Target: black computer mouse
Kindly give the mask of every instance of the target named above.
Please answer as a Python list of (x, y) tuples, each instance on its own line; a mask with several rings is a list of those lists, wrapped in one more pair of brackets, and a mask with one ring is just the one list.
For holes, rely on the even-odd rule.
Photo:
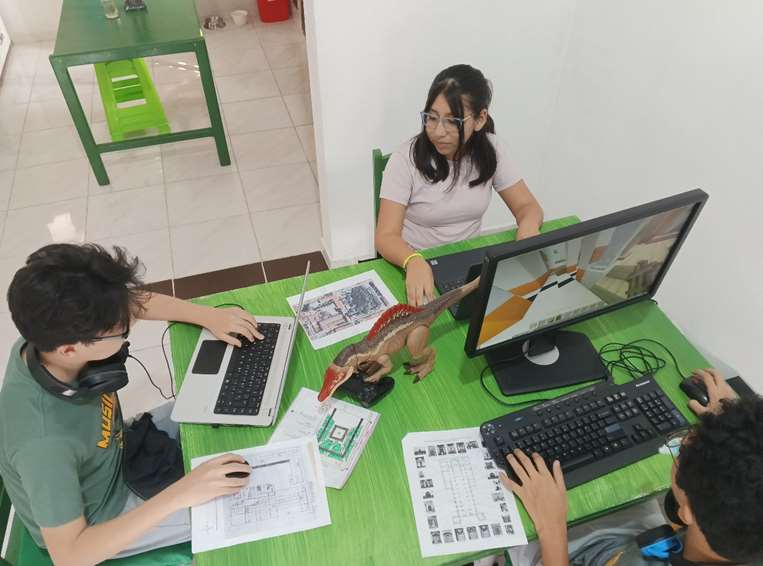
[[(229, 472), (224, 475), (228, 478), (232, 478), (241, 479), (249, 477), (250, 472), (235, 471)], [(242, 464), (249, 465), (245, 459)], [(227, 463), (229, 464), (232, 463), (236, 463), (235, 460)]]
[(703, 381), (699, 378), (693, 376), (684, 379), (679, 385), (682, 391), (691, 399), (697, 400), (702, 406), (707, 406), (709, 403), (709, 398), (707, 393), (707, 389)]

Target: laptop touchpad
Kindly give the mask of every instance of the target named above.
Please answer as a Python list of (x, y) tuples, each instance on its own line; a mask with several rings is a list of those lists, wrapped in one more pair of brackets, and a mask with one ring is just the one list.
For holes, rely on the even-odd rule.
[(217, 374), (220, 368), (228, 343), (218, 340), (204, 340), (201, 345), (197, 358), (192, 369), (192, 373), (197, 374)]

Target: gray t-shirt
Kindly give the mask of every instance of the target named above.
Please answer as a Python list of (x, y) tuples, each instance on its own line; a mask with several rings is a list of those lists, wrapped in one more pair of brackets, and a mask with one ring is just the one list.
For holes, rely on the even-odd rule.
[(38, 545), (43, 546), (40, 528), (61, 526), (83, 515), (88, 524), (101, 523), (116, 517), (123, 510), (129, 491), (121, 474), (122, 444), (122, 424), (117, 412), (118, 404), (116, 394), (103, 395), (88, 401), (72, 401), (59, 398), (47, 392), (34, 380), (20, 354), (24, 341), (20, 339), (12, 348), (0, 394), (0, 474), (16, 511)]
[(380, 197), (404, 205), (406, 209), (402, 232), (403, 239), (416, 250), (464, 240), (477, 235), (480, 229), (483, 216), (489, 205), (493, 190), (499, 192), (513, 186), (522, 179), (510, 159), (505, 145), (493, 134), (486, 134), (497, 151), (497, 167), (494, 176), (484, 184), (469, 188), (469, 181), (478, 177), (469, 157), (462, 160), (460, 177), (452, 189), (447, 190), (451, 183), (453, 174), (452, 161), (450, 174), (445, 181), (430, 184), (416, 168), (410, 156), (411, 141), (406, 142), (391, 155), (384, 172)]

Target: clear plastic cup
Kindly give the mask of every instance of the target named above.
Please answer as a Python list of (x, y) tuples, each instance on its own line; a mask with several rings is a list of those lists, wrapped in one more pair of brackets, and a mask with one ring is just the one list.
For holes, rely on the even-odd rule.
[(101, 4), (103, 8), (105, 15), (107, 19), (114, 19), (119, 18), (120, 14), (115, 0), (101, 0)]

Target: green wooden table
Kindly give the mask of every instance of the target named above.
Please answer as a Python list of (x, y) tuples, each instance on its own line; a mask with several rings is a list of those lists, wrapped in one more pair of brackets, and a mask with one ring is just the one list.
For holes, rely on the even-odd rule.
[[(455, 321), (447, 310), (432, 326), (432, 339), (437, 352), (436, 370), (417, 385), (403, 371), (397, 358), (394, 391), (374, 407), (382, 416), (350, 479), (342, 490), (327, 489), (332, 525), (319, 529), (208, 552), (195, 556), (198, 566), (218, 564), (396, 564), (461, 564), (496, 552), (455, 555), (425, 559), (421, 557), (400, 442), (407, 432), (475, 427), (510, 410), (486, 396), (478, 377), (485, 364), (483, 358), (468, 359), (463, 351), (468, 324)], [(569, 521), (578, 522), (645, 499), (669, 488), (671, 456), (657, 455), (569, 491)], [(627, 341), (644, 337), (656, 338), (670, 348), (683, 368), (705, 366), (706, 362), (654, 302), (647, 301), (573, 326), (589, 336), (597, 348), (612, 340)], [(192, 457), (265, 444), (274, 429), (212, 427), (204, 425), (181, 425), (181, 434), (187, 468)], [(292, 315), (285, 298), (299, 293), (302, 278), (293, 278), (197, 299), (202, 304), (238, 303), (253, 312), (265, 315)], [(281, 408), (282, 415), (303, 385), (317, 391), (321, 387), (324, 369), (346, 342), (314, 352), (303, 332), (299, 331)], [(308, 284), (311, 289), (367, 270), (376, 270), (400, 302), (405, 300), (403, 272), (382, 259), (311, 275)], [(197, 327), (176, 324), (171, 331), (173, 357), (177, 382), (181, 383), (200, 331)], [(677, 373), (668, 366), (656, 376), (668, 396), (681, 408), (688, 419), (694, 420), (686, 406), (686, 397), (679, 391)], [(514, 239), (514, 230), (428, 251), (430, 256)], [(528, 400), (552, 397), (574, 389), (580, 385), (524, 396)], [(571, 217), (544, 223), (544, 232), (577, 222)], [(534, 527), (520, 504), (523, 523), (530, 538), (535, 538)], [(497, 394), (495, 383), (490, 379), (493, 391)], [(628, 379), (616, 375), (617, 382)]]
[[(50, 61), (99, 186), (109, 184), (109, 179), (101, 157), (102, 153), (199, 138), (210, 137), (215, 139), (219, 161), (222, 166), (229, 165), (230, 159), (204, 37), (201, 32), (194, 0), (147, 0), (147, 10), (124, 12), (122, 0), (117, 0), (121, 17), (111, 20), (106, 18), (99, 0), (63, 0), (62, 9), (54, 52), (50, 56)], [(200, 76), (210, 118), (210, 127), (99, 144), (95, 141), (68, 71), (68, 67), (117, 60), (129, 59), (192, 51), (196, 54)]]

